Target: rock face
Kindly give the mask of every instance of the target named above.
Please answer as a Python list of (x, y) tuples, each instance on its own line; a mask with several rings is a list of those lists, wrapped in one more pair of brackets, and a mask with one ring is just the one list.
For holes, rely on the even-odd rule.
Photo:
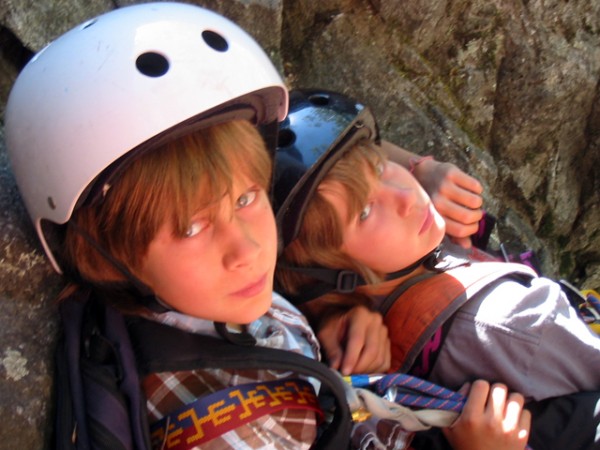
[[(600, 2), (481, 0), (435, 1), (417, 0), (292, 0), (238, 0), (227, 2), (208, 0), (194, 2), (215, 10), (233, 19), (257, 38), (281, 69), (291, 87), (320, 87), (348, 92), (372, 106), (380, 120), (383, 136), (414, 151), (452, 161), (480, 179), (486, 187), (486, 209), (500, 219), (495, 241), (503, 241), (511, 251), (534, 248), (547, 275), (565, 277), (583, 287), (600, 288), (600, 182), (597, 175), (600, 162)], [(64, 283), (44, 259), (17, 191), (0, 134), (0, 333), (2, 345), (0, 352), (0, 448), (47, 448), (52, 430), (52, 353), (57, 333), (54, 297)], [(33, 54), (64, 31), (97, 14), (136, 2), (108, 0), (24, 0), (0, 3), (0, 113), (4, 109), (9, 90), (20, 68)]]

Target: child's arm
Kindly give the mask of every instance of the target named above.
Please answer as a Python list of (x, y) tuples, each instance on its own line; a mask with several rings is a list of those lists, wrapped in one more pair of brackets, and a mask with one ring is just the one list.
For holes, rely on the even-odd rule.
[(467, 174), (451, 163), (444, 163), (429, 159), (425, 159), (387, 141), (382, 141), (382, 147), (390, 159), (402, 165), (411, 171), (430, 196), (436, 208), (446, 221), (446, 232), (457, 243), (466, 247), (470, 247), (470, 241), (468, 237), (477, 231), (478, 223), (482, 216), (482, 199), (481, 194), (483, 189), (479, 181)]
[(452, 426), (443, 430), (444, 434), (454, 449), (459, 450), (478, 450), (484, 448), (490, 450), (520, 450), (526, 448), (531, 422), (531, 416), (528, 410), (523, 409), (524, 399), (522, 395), (517, 393), (508, 393), (506, 386), (501, 384), (490, 385), (487, 381), (477, 380), (471, 385), (466, 403), (460, 416)]
[(345, 375), (356, 373), (378, 373), (385, 372), (390, 367), (391, 357), (390, 343), (387, 328), (383, 323), (381, 314), (370, 310), (363, 306), (356, 306), (351, 309), (339, 314), (334, 314), (323, 323), (317, 333), (324, 354), (330, 366)]

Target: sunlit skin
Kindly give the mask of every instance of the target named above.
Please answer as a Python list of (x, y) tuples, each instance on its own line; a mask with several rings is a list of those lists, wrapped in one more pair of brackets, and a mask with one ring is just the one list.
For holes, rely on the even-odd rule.
[(477, 232), (483, 212), (482, 208), (483, 202), (482, 193), (484, 188), (478, 180), (462, 171), (452, 163), (436, 161), (430, 157), (423, 158), (388, 141), (382, 140), (381, 146), (390, 159), (408, 168), (412, 166), (412, 173), (430, 196), (433, 203), (446, 222), (446, 234), (456, 243), (466, 248), (471, 248), (471, 235)]
[(389, 369), (391, 362), (390, 344), (388, 330), (384, 324), (382, 316), (362, 306), (358, 306), (338, 314), (330, 316), (318, 331), (317, 335), (323, 351), (327, 357), (330, 367), (340, 371), (344, 376), (353, 373), (374, 373), (385, 372)]
[(464, 450), (478, 450), (483, 448), (493, 450), (505, 450), (522, 449), (526, 447), (531, 425), (531, 413), (523, 408), (524, 400), (523, 395), (516, 393), (509, 393), (505, 385), (497, 383), (492, 385), (482, 380), (477, 380), (470, 386), (465, 387), (469, 390), (468, 398), (461, 414), (454, 424), (449, 428), (444, 429), (444, 434), (454, 448)]
[(277, 247), (277, 235), (273, 213), (265, 190), (246, 177), (236, 176), (231, 197), (226, 195), (210, 208), (201, 209), (194, 215), (185, 236), (176, 235), (170, 223), (165, 223), (150, 244), (138, 274), (164, 302), (177, 311), (191, 316), (219, 322), (245, 324), (257, 319), (269, 309), (272, 301), (272, 289)]
[[(371, 190), (367, 203), (363, 209), (345, 225), (342, 249), (349, 257), (383, 273), (394, 272), (409, 266), (436, 248), (442, 241), (445, 231), (445, 222), (433, 205), (428, 195), (412, 175), (403, 167), (391, 162), (387, 162), (380, 177), (374, 176), (370, 177)], [(454, 448), (466, 450), (475, 449), (513, 450), (525, 448), (530, 428), (531, 415), (523, 407), (524, 399), (522, 395), (508, 392), (506, 386), (499, 384), (492, 385), (482, 380), (476, 380), (471, 387), (464, 410), (452, 427), (445, 429), (444, 433)], [(346, 325), (336, 316), (319, 335), (320, 339), (330, 343), (323, 347), (333, 355), (335, 364), (350, 367), (363, 350), (361, 345), (351, 360), (340, 362), (339, 349), (335, 347), (341, 340), (338, 336), (328, 337), (327, 334), (346, 332)], [(319, 189), (336, 210), (343, 223), (349, 218), (347, 193), (339, 182), (323, 182)], [(343, 373), (350, 373), (352, 369), (342, 368)], [(386, 343), (385, 339), (378, 335), (379, 342)], [(387, 286), (387, 282), (378, 286)], [(382, 366), (386, 366), (384, 357)]]
[[(333, 315), (321, 323), (317, 333), (330, 365), (345, 374), (353, 373), (384, 372), (388, 370), (390, 362), (389, 343), (387, 329), (380, 318), (370, 316), (358, 319), (359, 314), (364, 313), (359, 307), (337, 315)], [(412, 173), (420, 184), (431, 197), (431, 201), (444, 220), (446, 231), (454, 241), (466, 247), (470, 247), (470, 240), (468, 236), (476, 231), (482, 213), (481, 184), (475, 179), (466, 174), (453, 165), (428, 159), (417, 165)], [(418, 156), (383, 140), (382, 147), (394, 162), (401, 163), (402, 167), (408, 167), (410, 159)], [(364, 286), (358, 290), (373, 295), (385, 295), (402, 279), (398, 279), (388, 282)], [(356, 323), (360, 323), (363, 327), (360, 331), (365, 333), (363, 338), (350, 343), (346, 336), (354, 336), (352, 327), (356, 327)], [(335, 205), (339, 200), (343, 206), (346, 201), (346, 194), (340, 191), (331, 195), (330, 199)], [(365, 240), (357, 239), (359, 244), (366, 242), (370, 248), (375, 245), (377, 237), (371, 233)], [(384, 175), (387, 177), (396, 172), (396, 165), (390, 163)], [(387, 246), (390, 241), (388, 236), (382, 234), (383, 245)], [(344, 218), (348, 212), (338, 210), (340, 217)], [(430, 245), (425, 245), (426, 253), (430, 251)], [(415, 198), (423, 200), (421, 192)], [(418, 259), (416, 255), (405, 260)], [(437, 234), (436, 228), (432, 227), (432, 233)], [(434, 224), (440, 225), (437, 216)], [(398, 171), (401, 175), (406, 176), (406, 172)], [(329, 185), (325, 184), (322, 188), (327, 189)], [(407, 264), (403, 260), (399, 265)], [(386, 258), (391, 253), (386, 251)], [(416, 269), (415, 274), (423, 269)], [(433, 241), (438, 241), (434, 236)], [(401, 254), (405, 251), (403, 247)]]
[[(363, 210), (355, 217), (350, 218), (350, 222), (345, 225), (342, 250), (351, 258), (379, 272), (390, 273), (403, 269), (412, 264), (437, 247), (443, 238), (445, 231), (445, 222), (433, 205), (428, 195), (409, 171), (396, 163), (387, 161), (379, 178), (374, 175), (370, 177), (371, 190), (368, 201)], [(348, 215), (346, 198), (347, 194), (340, 183), (333, 181), (325, 181), (318, 189), (333, 206), (344, 223)]]

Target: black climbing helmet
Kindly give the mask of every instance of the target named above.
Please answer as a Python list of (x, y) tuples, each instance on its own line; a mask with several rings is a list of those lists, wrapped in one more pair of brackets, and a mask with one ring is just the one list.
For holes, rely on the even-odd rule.
[(296, 238), (299, 232), (307, 205), (319, 184), (330, 169), (342, 155), (361, 139), (368, 139), (378, 143), (379, 133), (375, 119), (370, 109), (359, 102), (341, 93), (325, 90), (305, 89), (291, 91), (288, 117), (280, 123), (278, 143), (275, 156), (273, 191), (272, 195), (277, 224), (284, 248)]

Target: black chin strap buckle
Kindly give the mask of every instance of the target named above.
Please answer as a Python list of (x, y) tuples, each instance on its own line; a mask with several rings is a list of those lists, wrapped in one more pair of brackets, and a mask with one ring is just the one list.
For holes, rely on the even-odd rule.
[(356, 288), (359, 284), (359, 278), (358, 274), (352, 271), (348, 270), (342, 270), (338, 272), (336, 284), (336, 292), (346, 294), (354, 292)]

